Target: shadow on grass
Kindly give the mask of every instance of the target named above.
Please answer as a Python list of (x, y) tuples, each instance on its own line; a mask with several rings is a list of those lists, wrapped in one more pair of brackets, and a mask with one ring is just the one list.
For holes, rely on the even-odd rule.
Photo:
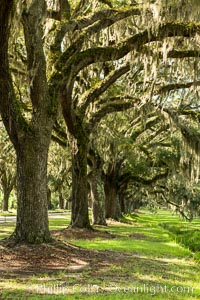
[[(2, 299), (68, 299), (111, 300), (120, 299), (148, 300), (152, 298), (157, 299), (176, 300), (197, 299), (200, 291), (199, 280), (199, 268), (191, 258), (191, 252), (179, 246), (172, 241), (165, 231), (157, 225), (161, 221), (161, 216), (146, 216), (146, 222), (135, 222), (131, 224), (116, 223), (104, 228), (97, 228), (101, 231), (85, 232), (81, 230), (56, 230), (52, 232), (57, 239), (51, 243), (37, 246), (17, 245), (13, 248), (8, 248), (1, 241), (0, 246), (0, 291)], [(63, 221), (52, 220), (53, 229), (63, 228)], [(184, 287), (189, 287), (191, 293), (182, 293)], [(91, 287), (95, 287), (99, 287), (97, 292), (92, 294)], [(133, 292), (136, 287), (143, 287), (143, 291)], [(154, 293), (154, 289), (163, 288), (166, 286), (166, 291), (158, 290)], [(174, 286), (180, 289), (173, 292), (169, 290)], [(141, 214), (141, 218), (145, 219), (145, 215)], [(64, 295), (61, 294), (64, 287)]]
[[(143, 300), (149, 299), (150, 293), (146, 291), (134, 293), (134, 288), (145, 286), (152, 289), (160, 286), (169, 289), (173, 286), (183, 287), (188, 286), (192, 289), (191, 279), (197, 271), (196, 266), (187, 264), (187, 262), (177, 260), (176, 263), (155, 258), (151, 260), (149, 256), (140, 256), (133, 252), (105, 250), (90, 250), (60, 241), (55, 241), (46, 245), (29, 246), (25, 245), (18, 245), (13, 248), (6, 248), (1, 241), (0, 246), (1, 253), (0, 268), (0, 272), (1, 278), (0, 289), (2, 289), (2, 299), (56, 299), (67, 299), (79, 299), (134, 299), (141, 299), (141, 294)], [(165, 292), (166, 298), (162, 298), (163, 294), (158, 291), (152, 296), (156, 299), (194, 299), (193, 295), (174, 293), (172, 297)], [(95, 286), (99, 287), (98, 293), (92, 295), (88, 289)], [(62, 287), (66, 296), (62, 295)], [(77, 295), (77, 291), (82, 292)], [(186, 274), (183, 273), (187, 270)]]

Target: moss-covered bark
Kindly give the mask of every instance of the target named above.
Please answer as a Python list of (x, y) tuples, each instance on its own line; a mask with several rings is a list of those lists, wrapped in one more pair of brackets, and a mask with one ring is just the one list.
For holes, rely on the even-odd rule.
[[(74, 122), (72, 127), (71, 136), (71, 141), (72, 163), (72, 206), (71, 225), (72, 227), (83, 228), (90, 228), (90, 225), (88, 209), (88, 190), (87, 167), (87, 158), (89, 143), (88, 133), (85, 131), (84, 126), (82, 122), (82, 117), (73, 115)], [(69, 119), (65, 119), (66, 123), (69, 122)]]
[(110, 176), (108, 176), (104, 186), (105, 192), (105, 204), (106, 214), (106, 218), (111, 218), (118, 221), (121, 215), (121, 210), (119, 200), (118, 190), (117, 185), (114, 179)]
[(92, 224), (101, 225), (108, 225), (106, 224), (105, 211), (105, 195), (103, 182), (102, 178), (103, 172), (103, 161), (97, 152), (92, 149), (90, 149), (88, 159), (91, 170), (90, 174), (88, 176), (89, 183), (90, 187), (90, 191), (92, 208)]
[(118, 162), (114, 161), (115, 162), (110, 162), (108, 166), (107, 172), (104, 177), (104, 181), (105, 199), (105, 210), (106, 218), (111, 218), (116, 220), (120, 220), (119, 219), (121, 215), (121, 209), (119, 199), (119, 192), (118, 177), (119, 175), (121, 162), (119, 160)]
[(91, 193), (92, 209), (92, 224), (95, 225), (106, 225), (105, 210), (105, 194), (103, 184), (101, 178), (101, 176), (99, 170), (95, 170), (91, 177), (90, 178), (90, 189)]
[(77, 141), (77, 146), (76, 153), (72, 153), (72, 209), (71, 226), (79, 228), (90, 228), (90, 225), (88, 209), (88, 192), (87, 169), (87, 161), (88, 145), (88, 141), (79, 137)]
[(12, 237), (18, 242), (34, 243), (33, 244), (48, 242), (51, 240), (48, 224), (48, 210), (47, 187), (47, 166), (48, 148), (50, 139), (41, 134), (41, 135), (37, 137), (33, 136), (25, 139), (23, 149), (17, 149), (17, 189), (18, 193), (17, 212), (17, 220), (15, 232)]

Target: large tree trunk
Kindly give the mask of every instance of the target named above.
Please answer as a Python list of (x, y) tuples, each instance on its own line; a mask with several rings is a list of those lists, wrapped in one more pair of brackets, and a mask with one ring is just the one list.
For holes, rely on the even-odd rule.
[(41, 136), (39, 140), (34, 137), (32, 138), (27, 138), (24, 142), (23, 148), (17, 151), (17, 184), (18, 194), (17, 219), (16, 228), (13, 236), (17, 241), (31, 243), (39, 243), (51, 241), (48, 225), (48, 210), (47, 187), (47, 162), (49, 139), (45, 140), (45, 136)]
[(90, 188), (91, 203), (92, 209), (92, 223), (95, 225), (108, 225), (106, 224), (105, 211), (105, 197), (104, 186), (102, 181), (103, 167), (103, 161), (97, 151), (91, 148), (90, 149), (88, 157), (88, 163), (91, 167), (91, 171), (88, 177)]
[(88, 193), (87, 170), (87, 160), (88, 146), (88, 142), (84, 139), (80, 139), (77, 142), (77, 151), (72, 154), (72, 209), (71, 226), (79, 228), (91, 228), (89, 219), (88, 206)]
[(116, 183), (114, 180), (114, 178), (107, 176), (107, 178), (104, 186), (105, 192), (106, 214), (106, 218), (111, 218), (117, 220), (121, 217), (121, 212), (119, 200), (117, 184)]
[(93, 167), (93, 169), (89, 179), (91, 195), (92, 205), (92, 223), (95, 225), (108, 225), (106, 224), (105, 213), (105, 198), (104, 187), (101, 178), (101, 174), (102, 170)]

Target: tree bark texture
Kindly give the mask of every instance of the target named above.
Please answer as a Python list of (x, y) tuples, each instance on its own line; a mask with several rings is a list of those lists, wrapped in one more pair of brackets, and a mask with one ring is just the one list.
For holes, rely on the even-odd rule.
[(89, 151), (88, 159), (88, 163), (91, 167), (91, 171), (89, 175), (88, 176), (89, 185), (90, 189), (90, 195), (92, 211), (92, 224), (97, 225), (108, 225), (106, 224), (105, 211), (105, 196), (103, 180), (102, 181), (103, 173), (103, 161), (96, 149), (92, 149), (92, 146)]
[(72, 209), (71, 226), (79, 228), (91, 228), (89, 219), (88, 206), (88, 193), (87, 164), (88, 142), (84, 139), (79, 139), (77, 142), (77, 152), (72, 154)]
[(101, 178), (102, 169), (96, 169), (93, 168), (92, 173), (89, 179), (90, 186), (90, 190), (92, 203), (92, 224), (97, 225), (106, 225), (105, 212), (105, 198), (104, 187)]
[(118, 189), (117, 184), (112, 176), (108, 176), (108, 174), (106, 180), (104, 187), (105, 191), (105, 196), (106, 218), (111, 218), (116, 220), (120, 220), (119, 219), (121, 215), (121, 212), (119, 200)]
[(21, 242), (22, 241), (30, 243), (37, 243), (48, 242), (51, 240), (48, 225), (48, 210), (47, 187), (47, 165), (48, 149), (49, 139), (44, 140), (42, 136), (36, 140), (35, 136), (27, 138), (24, 142), (24, 147), (17, 152), (17, 186), (18, 194), (17, 217), (16, 228), (13, 235), (16, 240)]

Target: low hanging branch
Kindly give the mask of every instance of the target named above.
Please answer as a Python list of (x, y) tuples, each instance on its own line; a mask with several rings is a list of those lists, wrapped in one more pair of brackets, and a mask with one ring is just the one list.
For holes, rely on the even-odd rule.
[(62, 139), (59, 137), (53, 134), (51, 136), (51, 140), (55, 142), (61, 146), (61, 147), (66, 148), (68, 145), (67, 141)]
[(138, 136), (139, 136), (148, 129), (149, 129), (155, 125), (160, 121), (160, 117), (158, 116), (153, 116), (155, 117), (151, 118), (147, 121), (146, 120), (145, 126), (143, 125), (138, 126), (133, 132), (130, 136), (131, 140), (134, 141), (136, 140)]
[(155, 177), (149, 178), (149, 179), (138, 176), (133, 175), (131, 172), (127, 172), (120, 176), (119, 180), (120, 182), (120, 184), (124, 184), (126, 182), (134, 182), (139, 183), (145, 185), (150, 185), (154, 183), (159, 180), (163, 179), (167, 177), (169, 172), (168, 168), (164, 171), (166, 172), (163, 172), (154, 176)]
[[(126, 18), (130, 16), (140, 15), (142, 7), (134, 7), (127, 9), (110, 9), (97, 11), (93, 15), (85, 17), (85, 16), (78, 19), (72, 20), (62, 25), (55, 38), (55, 44), (53, 48), (59, 50), (64, 37), (67, 32), (72, 32), (79, 31), (81, 32), (79, 36), (70, 46), (66, 51), (70, 54), (78, 49), (88, 37), (104, 29), (109, 27), (115, 23)], [(66, 58), (65, 61), (66, 63)]]
[(171, 118), (177, 128), (179, 129), (187, 143), (190, 147), (191, 148), (195, 151), (196, 155), (199, 155), (200, 143), (200, 133), (191, 129), (190, 127), (185, 125), (180, 119), (179, 116), (179, 112), (175, 112), (169, 109), (165, 108), (162, 110), (166, 112)]
[(183, 210), (183, 209), (184, 208), (179, 205), (169, 200), (168, 200), (163, 191), (162, 190), (161, 194), (166, 203), (171, 205), (175, 207), (176, 207), (177, 213), (178, 211), (180, 215), (185, 219), (189, 221), (191, 221), (191, 218), (186, 215)]
[[(180, 58), (180, 59), (193, 57), (196, 58), (200, 57), (200, 51), (198, 50), (184, 50), (172, 49), (167, 52), (167, 58)], [(160, 51), (154, 50), (146, 45), (142, 47), (142, 53), (147, 55), (150, 56), (154, 56), (156, 53), (160, 59), (163, 59), (163, 51)]]
[(171, 37), (180, 36), (189, 38), (200, 32), (200, 25), (193, 23), (168, 23), (159, 25), (156, 34), (154, 29), (147, 29), (120, 43), (114, 47), (100, 47), (88, 49), (84, 51), (78, 53), (73, 56), (72, 59), (69, 59), (69, 48), (64, 52), (57, 64), (57, 69), (62, 68), (62, 72), (64, 76), (63, 83), (70, 77), (70, 81), (74, 81), (78, 73), (84, 68), (94, 63), (99, 62), (103, 62), (112, 60), (118, 60), (126, 55), (131, 51), (142, 51), (142, 46), (148, 43), (162, 40), (167, 37)]
[(181, 83), (177, 83), (169, 84), (157, 89), (157, 90), (154, 91), (154, 94), (161, 94), (166, 93), (173, 90), (184, 89), (191, 88), (189, 87), (195, 86), (193, 87), (200, 86), (200, 81), (192, 81), (194, 82)]
[(108, 103), (104, 105), (102, 105), (100, 109), (96, 112), (92, 114), (92, 116), (89, 120), (87, 124), (88, 131), (91, 131), (94, 126), (105, 116), (108, 114), (115, 112), (123, 111), (129, 109), (129, 108), (133, 108), (135, 104), (139, 101), (140, 101), (139, 99), (135, 98), (135, 102), (126, 102), (124, 101), (128, 98), (126, 97), (117, 97), (115, 98), (120, 100), (116, 100), (110, 101), (108, 98)]
[[(140, 33), (136, 34), (132, 37), (126, 40), (122, 43), (115, 47), (99, 48), (89, 49), (80, 53), (80, 57), (81, 58), (77, 57), (77, 62), (81, 61), (82, 56), (89, 59), (84, 62), (84, 67), (94, 62), (109, 60), (116, 60), (121, 58), (131, 51), (135, 50), (139, 51), (144, 44), (152, 42), (162, 40), (167, 37), (171, 37), (180, 36), (189, 38), (200, 32), (200, 25), (193, 24), (189, 23), (183, 24), (185, 23), (168, 23), (159, 26), (157, 31), (155, 34), (154, 30), (147, 30), (147, 29)], [(80, 64), (81, 69), (84, 68)], [(77, 66), (77, 70), (80, 68)]]
[(172, 50), (167, 53), (167, 57), (172, 58), (182, 58), (197, 57), (197, 58), (200, 57), (200, 51), (198, 50)]
[(94, 100), (98, 99), (98, 97), (102, 95), (115, 81), (128, 71), (130, 70), (130, 66), (131, 65), (127, 64), (126, 65), (110, 73), (108, 76), (94, 87), (93, 87), (85, 93), (84, 93), (80, 99), (80, 103), (83, 103), (81, 110), (85, 113), (86, 110), (89, 104), (94, 102)]

